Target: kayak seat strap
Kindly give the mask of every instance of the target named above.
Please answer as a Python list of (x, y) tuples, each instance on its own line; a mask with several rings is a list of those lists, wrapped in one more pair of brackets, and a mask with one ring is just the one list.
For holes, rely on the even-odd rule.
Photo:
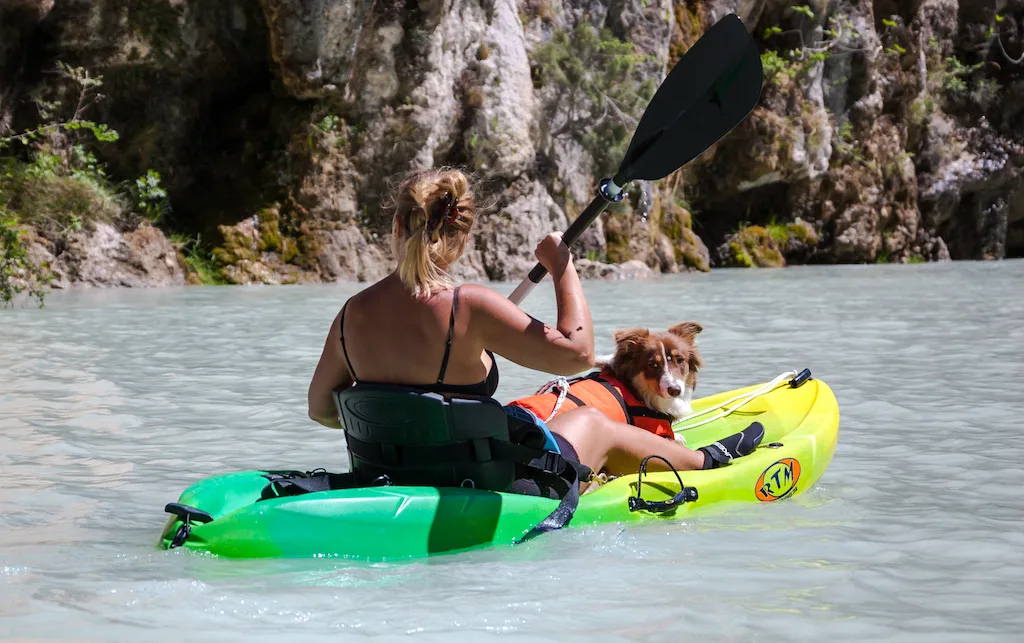
[(294, 471), (273, 471), (265, 472), (264, 477), (270, 481), (263, 489), (260, 500), (265, 500), (285, 496), (292, 496), (331, 490), (351, 488), (357, 486), (354, 477), (351, 473), (334, 474), (321, 469), (308, 472)]
[(590, 470), (583, 465), (565, 460), (560, 454), (488, 438), (481, 438), (447, 445), (405, 446), (390, 444), (383, 445), (365, 441), (349, 436), (347, 442), (350, 453), (366, 464), (383, 467), (396, 467), (407, 466), (413, 468), (424, 465), (455, 465), (473, 463), (484, 463), (495, 459), (509, 460), (538, 471), (559, 474), (568, 467), (574, 468), (579, 476), (589, 476)]

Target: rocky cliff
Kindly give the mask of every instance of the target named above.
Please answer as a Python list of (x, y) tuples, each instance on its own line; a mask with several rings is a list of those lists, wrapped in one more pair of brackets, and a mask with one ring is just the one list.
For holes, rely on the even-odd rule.
[[(563, 228), (588, 202), (600, 177), (611, 171), (656, 83), (707, 27), (729, 12), (737, 12), (764, 47), (765, 87), (759, 108), (734, 132), (679, 173), (654, 185), (641, 182), (582, 239), (578, 251), (592, 276), (633, 276), (725, 265), (764, 266), (812, 262), (903, 262), (1024, 256), (1022, 33), (1024, 0), (825, 0), (798, 6), (775, 0), (261, 0), (5, 0), (0, 9), (0, 219), (20, 228), (35, 263), (44, 262), (60, 283), (130, 285), (196, 282), (273, 283), (377, 279), (391, 268), (383, 201), (395, 176), (413, 167), (456, 164), (474, 172), (495, 205), (482, 216), (458, 273), (467, 278), (516, 279), (532, 265), (532, 247), (547, 231)], [(120, 137), (96, 136), (92, 128), (106, 126)]]

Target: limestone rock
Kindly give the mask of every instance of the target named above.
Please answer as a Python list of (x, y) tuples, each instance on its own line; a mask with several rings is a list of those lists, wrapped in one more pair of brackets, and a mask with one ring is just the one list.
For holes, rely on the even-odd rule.
[(531, 135), (536, 109), (525, 41), (514, 0), (495, 0), (491, 16), (481, 47), (486, 47), (488, 55), (478, 62), (479, 91), (481, 95), (481, 104), (467, 133), (469, 137), (487, 144), (476, 143), (471, 151), (473, 167), (490, 175), (512, 179), (526, 170), (533, 161), (536, 153)]
[(516, 182), (503, 196), (504, 205), (495, 213), (486, 215), (478, 222), (479, 230), (477, 241), (481, 246), (484, 269), (488, 277), (495, 280), (518, 280), (525, 276), (536, 263), (534, 252), (537, 245), (543, 237), (554, 231), (563, 231), (567, 226), (566, 217), (539, 181), (525, 179)]
[(654, 276), (654, 271), (646, 264), (638, 260), (632, 260), (619, 264), (611, 264), (584, 259), (575, 260), (575, 266), (581, 279), (631, 280), (646, 279)]
[(66, 249), (48, 261), (55, 278), (54, 287), (80, 286), (97, 287), (121, 286), (126, 287), (180, 286), (185, 284), (184, 273), (177, 257), (177, 252), (160, 230), (147, 226), (123, 234), (110, 224), (98, 222), (93, 228), (73, 234)]
[(357, 48), (362, 38), (369, 37), (393, 49), (401, 39), (401, 29), (383, 27), (370, 34), (362, 34), (366, 14), (373, 4), (370, 0), (261, 0), (266, 19), (272, 56), (282, 80), (291, 95), (300, 98), (314, 98), (345, 88), (352, 75)]
[(316, 257), (320, 276), (325, 281), (375, 281), (387, 275), (390, 269), (388, 257), (380, 247), (367, 242), (363, 233), (356, 226), (348, 226), (338, 229), (317, 231), (313, 235), (313, 240), (320, 247)]
[(992, 259), (1005, 257), (1010, 224), (1011, 204), (1020, 199), (1024, 147), (1018, 142), (1009, 140), (995, 132), (984, 119), (975, 127), (964, 128), (953, 123), (948, 117), (936, 116), (930, 123), (923, 143), (921, 182), (921, 207), (928, 229), (938, 232), (950, 245), (949, 253), (957, 259)]

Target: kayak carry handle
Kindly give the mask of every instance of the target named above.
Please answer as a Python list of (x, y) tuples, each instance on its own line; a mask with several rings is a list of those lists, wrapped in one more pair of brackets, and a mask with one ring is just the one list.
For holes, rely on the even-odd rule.
[(812, 374), (809, 368), (805, 368), (790, 380), (789, 385), (792, 388), (798, 388), (812, 378)]
[(179, 518), (187, 523), (192, 522), (203, 524), (211, 522), (215, 519), (208, 513), (190, 506), (178, 503), (168, 503), (165, 507), (165, 512), (177, 515)]

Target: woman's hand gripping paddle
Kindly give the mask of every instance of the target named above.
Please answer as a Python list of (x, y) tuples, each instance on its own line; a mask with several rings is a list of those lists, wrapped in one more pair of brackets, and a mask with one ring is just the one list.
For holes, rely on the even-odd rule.
[[(570, 247), (610, 203), (622, 200), (622, 186), (635, 179), (657, 180), (664, 177), (686, 164), (728, 133), (752, 111), (759, 99), (762, 86), (762, 69), (758, 47), (737, 15), (731, 13), (716, 23), (686, 52), (666, 77), (648, 106), (636, 129), (625, 156), (614, 177), (601, 182), (598, 195), (569, 227), (561, 238)], [(538, 263), (509, 297), (517, 306), (548, 272)]]

